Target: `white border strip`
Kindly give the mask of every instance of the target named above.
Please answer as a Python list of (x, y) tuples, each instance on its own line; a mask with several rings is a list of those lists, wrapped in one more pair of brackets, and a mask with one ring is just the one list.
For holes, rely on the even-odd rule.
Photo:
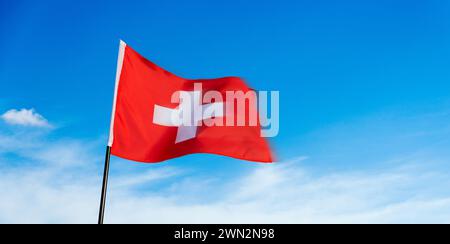
[(120, 79), (122, 71), (123, 63), (127, 44), (123, 41), (121, 39), (120, 44), (119, 53), (118, 57), (117, 68), (115, 86), (115, 90), (113, 104), (112, 111), (110, 128), (110, 132), (108, 144), (109, 147), (112, 147), (114, 140), (114, 124), (116, 109), (117, 97)]

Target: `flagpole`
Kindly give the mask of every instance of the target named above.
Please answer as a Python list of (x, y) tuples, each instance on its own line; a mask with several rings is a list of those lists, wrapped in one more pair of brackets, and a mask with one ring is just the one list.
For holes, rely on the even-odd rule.
[(109, 140), (108, 141), (108, 145), (106, 149), (105, 164), (104, 169), (102, 189), (100, 205), (98, 223), (100, 225), (104, 223), (104, 218), (106, 203), (108, 184), (109, 170), (110, 166), (111, 150), (113, 145), (114, 137), (114, 125), (117, 96), (120, 79), (126, 47), (126, 43), (121, 40), (120, 43), (118, 58), (117, 67), (114, 96), (113, 103), (111, 119)]
[(104, 171), (103, 178), (102, 190), (99, 213), (98, 224), (101, 225), (104, 223), (104, 217), (106, 202), (108, 183), (109, 173), (110, 163), (111, 151), (111, 147), (108, 146), (106, 150), (105, 161)]

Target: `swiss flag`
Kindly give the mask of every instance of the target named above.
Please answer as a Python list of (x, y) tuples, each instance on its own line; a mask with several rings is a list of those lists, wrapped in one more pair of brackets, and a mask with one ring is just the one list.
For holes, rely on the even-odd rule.
[[(218, 102), (204, 103), (201, 94), (210, 91), (217, 91), (223, 95), (230, 91), (239, 91), (246, 92), (251, 90), (242, 79), (233, 77), (216, 79), (188, 80), (177, 76), (159, 67), (143, 57), (123, 42), (121, 42), (112, 119), (109, 143), (113, 155), (138, 162), (153, 163), (160, 162), (190, 154), (201, 153), (216, 154), (244, 160), (269, 163), (273, 161), (272, 154), (268, 142), (261, 135), (261, 127), (258, 119), (257, 125), (215, 126), (205, 126), (203, 122), (220, 119), (225, 120), (229, 114), (227, 109), (223, 109), (225, 102)], [(186, 126), (176, 123), (173, 118), (174, 113), (179, 113), (182, 107), (180, 101), (173, 103), (171, 98), (178, 92), (184, 92), (192, 95), (194, 102), (204, 109), (215, 107), (219, 111), (211, 116), (200, 114), (200, 119), (191, 126)], [(202, 93), (195, 90), (195, 84), (201, 85)], [(189, 109), (184, 109), (184, 113), (194, 113)], [(246, 116), (247, 120), (251, 116)]]

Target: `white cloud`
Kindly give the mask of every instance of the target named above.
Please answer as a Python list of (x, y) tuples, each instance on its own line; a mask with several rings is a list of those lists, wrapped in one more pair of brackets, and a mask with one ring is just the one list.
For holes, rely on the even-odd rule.
[[(204, 202), (204, 196), (199, 195), (196, 202), (185, 203), (186, 194), (178, 191), (171, 196), (141, 196), (112, 189), (111, 198), (107, 220), (113, 223), (269, 223), (448, 223), (450, 218), (450, 196), (444, 186), (449, 183), (449, 177), (436, 172), (410, 168), (392, 168), (379, 171), (355, 171), (325, 175), (317, 178), (297, 163), (271, 166), (262, 166), (243, 178), (227, 182), (225, 188), (219, 184), (213, 186), (223, 194), (212, 202)], [(446, 191), (440, 195), (435, 192)]]
[[(106, 215), (106, 223), (450, 223), (450, 171), (448, 167), (448, 149), (450, 141), (438, 140), (447, 135), (447, 127), (435, 125), (429, 127), (437, 131), (430, 135), (428, 126), (418, 130), (409, 126), (410, 131), (424, 131), (417, 140), (421, 141), (408, 152), (401, 150), (402, 154), (392, 153), (384, 148), (385, 140), (380, 140), (379, 146), (374, 145), (369, 149), (386, 153), (383, 161), (374, 164), (371, 157), (352, 159), (343, 163), (345, 159), (334, 156), (331, 150), (326, 150), (328, 157), (299, 157), (288, 162), (271, 165), (254, 165), (251, 170), (243, 164), (237, 167), (238, 175), (228, 170), (215, 169), (204, 173), (190, 172), (172, 166), (136, 164), (113, 159)], [(62, 140), (50, 141), (41, 135), (19, 134), (4, 134), (0, 133), (0, 223), (96, 223), (101, 184), (103, 150), (98, 150), (98, 143), (80, 140)], [(355, 147), (356, 143), (348, 139), (348, 132), (362, 127), (354, 122), (350, 129), (336, 128), (343, 136), (333, 134), (340, 146), (334, 150), (341, 151), (344, 146)], [(347, 167), (339, 170), (323, 167), (313, 168), (314, 162), (326, 166), (343, 165)], [(403, 130), (399, 133), (391, 132), (389, 138), (406, 135)], [(119, 170), (127, 164), (135, 170)], [(369, 141), (379, 137), (366, 134)], [(202, 171), (204, 165), (199, 164), (197, 170)], [(343, 153), (354, 155), (356, 150)], [(372, 160), (371, 167), (367, 167), (368, 160)], [(392, 146), (393, 151), (399, 150)]]
[(41, 115), (35, 112), (34, 109), (22, 109), (20, 110), (12, 109), (1, 115), (1, 118), (7, 123), (13, 125), (27, 126), (34, 127), (51, 127), (51, 126), (47, 120)]
[[(272, 165), (256, 165), (254, 170), (242, 176), (231, 178), (218, 173), (209, 173), (210, 178), (193, 178), (182, 170), (168, 166), (142, 165), (147, 170), (139, 173), (127, 171), (111, 175), (106, 219), (107, 223), (448, 223), (450, 218), (450, 192), (447, 188), (450, 182), (450, 175), (428, 166), (429, 161), (425, 158), (416, 158), (415, 162), (422, 162), (423, 167), (413, 166), (407, 160), (389, 168), (374, 170), (354, 170), (330, 173), (317, 176), (302, 166), (310, 160), (302, 156), (289, 162)], [(53, 142), (43, 141), (41, 146), (9, 148), (8, 153), (15, 152), (20, 159), (14, 159), (14, 166), (7, 164), (12, 162), (0, 157), (0, 223), (96, 223), (101, 182), (102, 161), (91, 143), (72, 141), (68, 145), (86, 145), (85, 147), (71, 146), (70, 154), (61, 144), (67, 145), (67, 141)], [(157, 188), (145, 191), (136, 189), (154, 186), (158, 184)], [(120, 167), (123, 161), (113, 160), (113, 166)]]

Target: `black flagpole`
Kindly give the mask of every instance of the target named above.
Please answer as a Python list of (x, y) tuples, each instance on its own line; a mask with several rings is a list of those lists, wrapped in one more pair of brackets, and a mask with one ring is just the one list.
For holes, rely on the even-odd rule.
[(102, 190), (100, 205), (99, 215), (98, 224), (101, 225), (104, 223), (104, 216), (106, 201), (107, 192), (108, 180), (110, 163), (111, 151), (111, 147), (108, 146), (106, 150), (105, 163), (103, 179), (103, 183)]
[(115, 111), (115, 107), (117, 96), (118, 87), (125, 53), (126, 43), (121, 40), (120, 45), (117, 66), (117, 70), (115, 86), (115, 92), (114, 97), (112, 114), (111, 118), (110, 135), (107, 149), (106, 150), (105, 162), (102, 189), (100, 205), (98, 223), (100, 225), (104, 223), (104, 217), (106, 201), (107, 192), (108, 184), (108, 180), (110, 164), (111, 150), (113, 135), (114, 121)]

